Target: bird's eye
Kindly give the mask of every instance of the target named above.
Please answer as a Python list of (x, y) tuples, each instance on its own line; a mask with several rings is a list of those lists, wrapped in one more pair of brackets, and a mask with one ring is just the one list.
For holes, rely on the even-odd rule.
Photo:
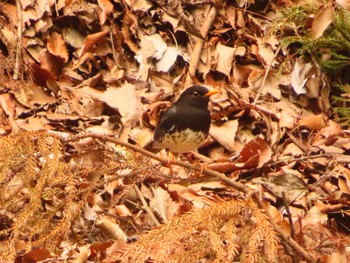
[(199, 95), (200, 94), (196, 91), (194, 91), (193, 94), (193, 96), (198, 97)]

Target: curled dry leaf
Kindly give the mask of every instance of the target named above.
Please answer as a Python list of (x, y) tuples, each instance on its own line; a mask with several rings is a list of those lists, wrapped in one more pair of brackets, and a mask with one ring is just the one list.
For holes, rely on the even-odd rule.
[(327, 117), (323, 114), (319, 114), (317, 115), (310, 115), (303, 118), (299, 121), (299, 126), (303, 126), (309, 129), (310, 130), (319, 130), (327, 126)]
[(218, 56), (217, 60), (217, 64), (216, 69), (217, 70), (223, 73), (228, 76), (230, 76), (230, 73), (232, 68), (234, 57), (236, 53), (237, 48), (234, 48), (223, 45), (220, 42), (216, 47), (216, 51)]
[(106, 216), (104, 216), (100, 218), (102, 219), (97, 220), (96, 225), (99, 228), (110, 238), (113, 239), (120, 239), (126, 241), (127, 241), (128, 237), (126, 233), (121, 229), (120, 225), (115, 223), (112, 219)]
[(272, 152), (269, 146), (262, 138), (258, 137), (248, 143), (247, 143), (241, 151), (239, 161), (243, 163), (243, 167), (247, 169), (253, 168), (257, 168), (261, 167), (266, 163), (271, 160), (271, 156)]
[(291, 84), (293, 88), (297, 95), (304, 94), (308, 93), (305, 87), (307, 81), (312, 77), (315, 72), (315, 67), (310, 63), (304, 63), (303, 59), (301, 56), (295, 63), (293, 71), (291, 77)]
[(180, 207), (179, 203), (174, 202), (171, 197), (169, 193), (160, 187), (158, 187), (153, 192), (154, 196), (153, 197), (150, 201), (150, 205), (155, 212), (161, 217), (164, 222), (166, 222), (170, 220), (176, 215), (178, 215), (179, 205)]
[(143, 114), (143, 118), (142, 118), (145, 123), (149, 124), (154, 127), (156, 126), (159, 120), (162, 113), (163, 112), (172, 105), (171, 104), (169, 101), (159, 101), (149, 105), (148, 108), (149, 110)]
[(62, 35), (56, 32), (52, 32), (48, 40), (47, 45), (48, 51), (53, 55), (57, 56), (61, 58), (66, 62), (68, 61), (68, 56), (69, 56), (67, 48)]
[(322, 36), (324, 32), (333, 21), (334, 19), (333, 6), (332, 2), (328, 2), (315, 16), (313, 20), (312, 26), (310, 32), (310, 36), (313, 38), (318, 38)]
[(22, 256), (16, 259), (19, 261), (22, 262), (38, 262), (47, 260), (51, 255), (50, 251), (47, 249), (44, 248), (40, 249), (34, 249)]
[(108, 15), (113, 11), (113, 4), (108, 0), (98, 0), (98, 4), (99, 6), (102, 10), (99, 15), (100, 24), (102, 25), (104, 24), (106, 20)]
[(208, 205), (215, 203), (215, 200), (211, 197), (205, 194), (201, 194), (188, 187), (183, 186), (178, 184), (169, 184), (168, 187), (169, 192), (174, 192), (179, 196), (185, 200), (189, 201), (194, 207), (198, 208), (202, 208)]
[(124, 123), (131, 121), (137, 121), (140, 119), (142, 111), (142, 105), (140, 99), (137, 95), (134, 85), (128, 83), (124, 83), (121, 87), (117, 88), (111, 87), (106, 90), (102, 96), (102, 100), (106, 102), (110, 106), (118, 109), (123, 118), (125, 122)]
[(91, 50), (93, 46), (103, 39), (109, 32), (109, 30), (105, 30), (103, 31), (88, 35), (85, 40), (84, 44), (81, 49), (79, 53), (79, 57), (81, 57), (87, 52)]
[(169, 72), (174, 66), (177, 59), (180, 54), (176, 48), (174, 47), (168, 47), (165, 51), (161, 59), (158, 60), (155, 64), (157, 71), (164, 72)]
[(274, 44), (272, 45), (268, 42), (270, 40), (267, 38), (262, 38), (258, 37), (257, 40), (257, 42), (259, 50), (259, 55), (263, 61), (264, 64), (266, 65), (270, 65), (273, 67), (279, 66), (278, 65), (278, 63), (275, 59), (275, 55), (274, 51), (276, 47), (277, 46), (272, 46), (277, 44), (278, 44), (277, 38)]
[(79, 251), (71, 261), (73, 263), (82, 263), (87, 262), (88, 258), (90, 254), (90, 252), (89, 245), (85, 245), (78, 248)]

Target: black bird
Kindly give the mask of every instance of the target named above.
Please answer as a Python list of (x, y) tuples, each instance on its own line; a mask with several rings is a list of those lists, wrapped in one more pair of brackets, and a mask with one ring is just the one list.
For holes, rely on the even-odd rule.
[(157, 152), (162, 149), (166, 149), (174, 153), (179, 153), (192, 151), (202, 144), (206, 139), (208, 135), (211, 121), (210, 114), (208, 107), (209, 98), (210, 96), (219, 92), (218, 90), (210, 90), (203, 86), (191, 86), (182, 93), (177, 101), (168, 109), (162, 114), (160, 120), (155, 128), (153, 140), (144, 146), (147, 151)]

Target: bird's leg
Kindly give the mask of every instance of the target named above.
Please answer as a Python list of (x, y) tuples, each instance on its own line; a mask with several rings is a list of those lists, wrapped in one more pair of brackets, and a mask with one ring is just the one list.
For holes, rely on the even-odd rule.
[[(172, 164), (176, 161), (176, 156), (173, 156), (175, 155), (170, 152), (168, 150), (166, 153), (164, 158), (167, 158), (167, 162), (163, 164), (165, 165), (164, 166), (171, 169)], [(164, 152), (160, 152), (162, 153), (160, 154), (164, 156), (163, 153), (164, 155)]]
[(168, 161), (166, 165), (166, 167), (170, 168), (171, 169), (172, 164), (176, 161), (176, 157), (170, 152), (168, 152)]
[(188, 154), (191, 154), (194, 159), (193, 164), (194, 162), (195, 167), (197, 167), (199, 166), (198, 176), (200, 176), (204, 173), (203, 172), (207, 167), (210, 162), (211, 164), (211, 159), (208, 157), (199, 153), (196, 149), (195, 151), (192, 151)]
[(203, 173), (205, 169), (206, 169), (208, 164), (206, 163), (200, 163), (199, 161), (195, 161), (194, 165), (196, 168), (199, 167), (199, 171), (196, 170), (197, 176), (201, 176)]
[(199, 153), (198, 150), (193, 150), (195, 151), (192, 151), (188, 153), (191, 158), (192, 156), (192, 159), (196, 159), (202, 161), (204, 163), (210, 163), (212, 160), (208, 157), (204, 155)]

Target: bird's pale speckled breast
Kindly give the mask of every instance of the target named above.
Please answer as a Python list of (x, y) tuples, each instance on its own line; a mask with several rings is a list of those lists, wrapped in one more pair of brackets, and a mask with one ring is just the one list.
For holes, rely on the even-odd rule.
[(185, 129), (185, 130), (181, 132), (177, 131), (170, 133), (166, 133), (162, 139), (162, 146), (172, 152), (180, 153), (184, 152), (188, 152), (191, 151), (201, 145), (205, 140), (207, 136), (208, 135), (204, 133), (199, 131), (194, 132), (194, 131), (189, 129)]

